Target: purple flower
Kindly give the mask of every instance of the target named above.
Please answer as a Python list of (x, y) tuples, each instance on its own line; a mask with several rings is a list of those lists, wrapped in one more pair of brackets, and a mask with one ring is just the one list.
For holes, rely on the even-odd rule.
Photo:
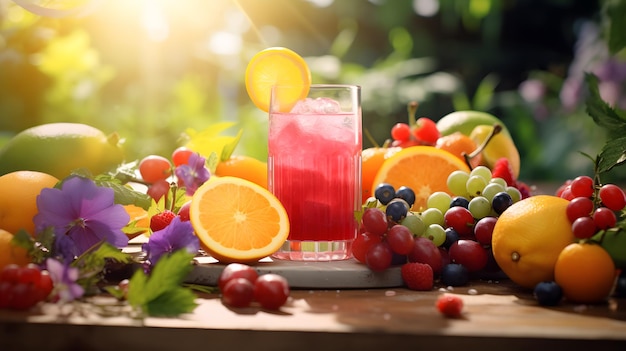
[(181, 221), (180, 217), (176, 216), (168, 226), (161, 230), (155, 232), (150, 236), (148, 242), (141, 247), (146, 253), (149, 264), (153, 266), (164, 254), (169, 254), (180, 249), (185, 249), (191, 253), (197, 253), (200, 247), (198, 238), (194, 233), (192, 225), (189, 221)]
[(70, 267), (68, 263), (63, 263), (54, 259), (48, 258), (46, 261), (46, 267), (54, 284), (54, 289), (52, 293), (61, 302), (69, 302), (74, 300), (83, 296), (84, 292), (83, 287), (76, 283), (79, 277), (79, 269), (75, 267)]
[(197, 153), (194, 153), (189, 156), (188, 164), (183, 164), (175, 168), (175, 176), (183, 183), (186, 190), (186, 195), (193, 195), (198, 188), (200, 186), (210, 178), (210, 173), (206, 166), (206, 159)]
[(70, 177), (63, 182), (61, 189), (53, 188), (43, 189), (37, 198), (38, 213), (33, 219), (38, 233), (48, 227), (52, 227), (56, 236), (55, 247), (66, 259), (73, 259), (104, 240), (112, 245), (120, 248), (128, 245), (128, 238), (121, 229), (128, 224), (130, 218), (123, 206), (114, 203), (114, 193), (112, 189), (105, 187), (98, 187), (91, 179), (80, 177)]

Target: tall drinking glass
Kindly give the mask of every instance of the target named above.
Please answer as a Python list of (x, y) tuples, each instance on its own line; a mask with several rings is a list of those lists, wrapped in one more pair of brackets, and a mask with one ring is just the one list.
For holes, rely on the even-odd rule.
[(361, 205), (361, 173), (362, 123), (359, 86), (349, 85), (312, 85), (306, 98), (294, 104), (292, 99), (283, 99), (295, 90), (289, 86), (273, 86), (269, 117), (268, 165), (268, 183), (270, 191), (282, 202), (288, 214), (290, 222), (290, 231), (287, 242), (272, 256), (277, 259), (308, 261), (326, 261), (347, 259), (351, 257), (351, 247), (357, 233), (357, 223), (354, 217), (354, 211), (359, 210)]

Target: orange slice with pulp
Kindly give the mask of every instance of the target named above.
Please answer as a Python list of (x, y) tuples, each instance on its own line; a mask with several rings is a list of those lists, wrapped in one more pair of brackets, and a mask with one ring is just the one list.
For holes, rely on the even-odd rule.
[[(247, 65), (245, 76), (245, 82), (247, 93), (254, 104), (263, 111), (268, 112), (270, 107), (271, 94), (272, 86), (277, 85), (291, 86), (288, 90), (281, 90), (281, 94), (278, 98), (282, 106), (293, 106), (297, 101), (306, 97), (311, 84), (311, 74), (308, 66), (303, 58), (292, 50), (281, 47), (271, 47), (256, 53)], [(282, 110), (289, 110), (285, 108)]]
[(217, 260), (224, 263), (237, 262), (244, 263), (257, 261), (277, 251), (286, 240), (289, 232), (289, 222), (287, 214), (281, 202), (268, 190), (248, 180), (230, 176), (212, 178), (197, 189), (192, 198), (190, 210), (190, 220), (203, 249)]
[(443, 191), (451, 194), (447, 186), (447, 179), (450, 173), (457, 170), (469, 172), (469, 168), (464, 162), (450, 152), (431, 146), (412, 146), (402, 150), (385, 160), (377, 173), (372, 185), (372, 195), (378, 185), (382, 183), (389, 183), (396, 189), (402, 186), (407, 186), (415, 192), (416, 200), (412, 208), (416, 212), (427, 208), (427, 198), (436, 191)]

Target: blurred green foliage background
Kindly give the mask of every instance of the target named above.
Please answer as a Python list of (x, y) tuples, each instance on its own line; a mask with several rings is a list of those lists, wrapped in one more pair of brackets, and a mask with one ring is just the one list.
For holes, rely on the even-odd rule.
[[(500, 117), (509, 128), (522, 156), (522, 179), (557, 181), (592, 172), (592, 163), (578, 152), (597, 154), (606, 138), (584, 111), (583, 72), (590, 71), (600, 75), (602, 96), (614, 106), (626, 108), (626, 58), (623, 50), (614, 54), (607, 49), (605, 30), (611, 23), (611, 6), (622, 0), (300, 0), (29, 0), (0, 0), (0, 145), (17, 132), (37, 124), (61, 121), (86, 123), (124, 137), (128, 161), (152, 154), (167, 156), (182, 142), (181, 136), (188, 127), (199, 131), (219, 121), (236, 122), (232, 135), (243, 129), (243, 136), (235, 153), (266, 159), (267, 116), (249, 101), (243, 83), (246, 64), (257, 51), (273, 46), (286, 46), (301, 54), (309, 63), (315, 83), (349, 83), (362, 85), (364, 128), (382, 145), (394, 123), (407, 121), (407, 103), (419, 101), (418, 115), (437, 120), (453, 110), (472, 109), (490, 112)], [(626, 180), (621, 174), (615, 174), (616, 180)], [(374, 145), (366, 139), (364, 148)]]

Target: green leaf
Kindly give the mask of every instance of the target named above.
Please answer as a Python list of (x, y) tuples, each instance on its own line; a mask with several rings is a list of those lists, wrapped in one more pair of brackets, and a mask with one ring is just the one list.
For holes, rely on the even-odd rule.
[(153, 268), (149, 277), (143, 271), (139, 270), (133, 275), (129, 283), (128, 300), (129, 304), (137, 308), (150, 315), (174, 315), (191, 311), (195, 305), (195, 294), (190, 290), (182, 287), (182, 283), (193, 268), (191, 261), (194, 255), (181, 248), (173, 253), (162, 257)]
[(232, 141), (224, 146), (221, 154), (220, 161), (224, 161), (229, 159), (236, 148), (240, 140), (243, 133), (242, 129), (239, 130), (239, 131)]
[(607, 25), (606, 32), (609, 50), (612, 55), (617, 53), (626, 47), (626, 1), (620, 0), (607, 0), (605, 2), (603, 10)]
[(114, 199), (115, 203), (123, 205), (127, 205), (132, 204), (141, 207), (145, 209), (149, 208), (151, 201), (151, 197), (144, 193), (139, 192), (133, 189), (128, 186), (120, 184), (116, 182), (110, 181), (95, 181), (98, 186), (111, 188), (114, 192)]
[(599, 155), (598, 169), (596, 170), (600, 173), (610, 171), (614, 167), (623, 164), (626, 160), (626, 137), (616, 138), (617, 139), (608, 140), (601, 151)]
[(626, 135), (626, 118), (623, 111), (618, 111), (612, 108), (605, 102), (601, 98), (598, 87), (598, 79), (595, 75), (587, 73), (585, 77), (589, 90), (590, 94), (586, 101), (586, 111), (594, 120), (597, 125), (603, 128), (608, 132), (609, 138), (614, 138)]
[(192, 312), (197, 305), (195, 301), (196, 296), (191, 290), (181, 287), (175, 289), (167, 290), (157, 297), (147, 302), (144, 308), (146, 313), (152, 316), (168, 316), (166, 317), (175, 316), (184, 313)]
[(205, 157), (208, 157), (211, 153), (215, 153), (220, 156), (222, 155), (224, 148), (238, 142), (239, 135), (235, 137), (220, 135), (225, 131), (236, 124), (232, 122), (220, 122), (212, 125), (202, 131), (198, 132), (190, 128), (185, 131), (189, 139), (185, 146), (190, 149), (200, 154)]

